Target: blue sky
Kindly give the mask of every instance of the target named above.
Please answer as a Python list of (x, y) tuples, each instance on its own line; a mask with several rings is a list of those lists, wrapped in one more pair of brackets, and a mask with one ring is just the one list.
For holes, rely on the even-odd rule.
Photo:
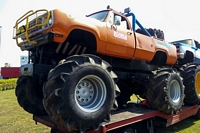
[(118, 11), (123, 11), (123, 9), (127, 7), (131, 7), (132, 13), (133, 11), (137, 18), (144, 27), (151, 28), (149, 27), (160, 29), (164, 31), (166, 41), (171, 41), (188, 38), (193, 38), (200, 41), (200, 27), (199, 10), (199, 0), (128, 0), (124, 1), (120, 0), (98, 0), (100, 1), (92, 0), (58, 0), (54, 1), (46, 0), (0, 0), (0, 26), (2, 26), (1, 35), (0, 58), (0, 67), (4, 66), (4, 63), (8, 62), (13, 66), (20, 66), (20, 55), (26, 55), (27, 53), (23, 51), (23, 53), (16, 45), (15, 40), (12, 39), (13, 28), (15, 21), (25, 13), (30, 10), (43, 9), (49, 9), (49, 10), (57, 8), (78, 16), (83, 16), (90, 13), (103, 9), (105, 9), (107, 5), (109, 5)]

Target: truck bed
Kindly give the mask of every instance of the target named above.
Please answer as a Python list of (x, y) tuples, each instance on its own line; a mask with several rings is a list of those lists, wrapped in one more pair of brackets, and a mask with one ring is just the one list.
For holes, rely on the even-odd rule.
[[(101, 126), (99, 130), (96, 131), (92, 130), (86, 131), (86, 133), (105, 133), (108, 131), (110, 131), (124, 126), (136, 123), (141, 121), (146, 120), (150, 118), (161, 118), (165, 121), (160, 121), (159, 119), (159, 123), (167, 127), (176, 123), (182, 120), (191, 116), (195, 115), (199, 109), (199, 105), (196, 105), (192, 106), (183, 106), (182, 110), (177, 114), (173, 115), (167, 115), (159, 111), (145, 108), (140, 106), (135, 106), (122, 110), (115, 112), (117, 113), (112, 114), (110, 122), (106, 124)], [(34, 115), (33, 118), (35, 121), (43, 124), (47, 126), (52, 128), (56, 128), (64, 133), (69, 133), (69, 132), (61, 128), (57, 127), (55, 123), (47, 116), (38, 116)]]

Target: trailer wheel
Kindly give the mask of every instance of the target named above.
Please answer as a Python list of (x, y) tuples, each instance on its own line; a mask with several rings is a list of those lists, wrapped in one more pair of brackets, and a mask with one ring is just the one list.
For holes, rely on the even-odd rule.
[(184, 94), (184, 88), (181, 77), (180, 78), (179, 74), (170, 68), (162, 68), (162, 69), (155, 71), (153, 71), (153, 76), (150, 78), (148, 86), (147, 85), (146, 97), (148, 101), (148, 103), (152, 109), (156, 109), (167, 114), (173, 114), (178, 112), (181, 108), (183, 104)]
[(96, 56), (90, 55), (75, 55), (63, 60), (49, 73), (48, 80), (45, 84), (43, 89), (44, 97), (43, 102), (46, 110), (55, 123), (60, 126), (71, 131), (79, 131), (83, 132), (87, 129), (93, 129), (97, 130), (102, 123), (110, 121), (110, 115), (111, 111), (116, 109), (117, 104), (115, 99), (119, 90), (115, 82), (117, 77), (111, 69), (110, 65)]
[[(17, 98), (19, 105), (26, 111), (32, 114), (39, 115), (45, 115), (46, 113), (45, 109), (44, 109), (42, 101), (42, 97), (39, 96), (34, 92), (35, 90), (31, 81), (31, 77), (27, 76), (20, 76), (17, 82), (16, 91), (15, 89), (15, 94)], [(31, 95), (34, 95), (35, 97), (35, 101), (31, 100), (30, 101), (29, 95), (31, 94), (27, 94), (29, 93), (33, 93)]]
[(186, 96), (184, 100), (185, 105), (191, 105), (200, 104), (200, 66), (197, 64), (193, 63), (190, 63), (183, 65), (181, 69), (180, 68), (181, 72), (181, 76), (183, 77), (183, 83), (185, 87), (185, 96)]

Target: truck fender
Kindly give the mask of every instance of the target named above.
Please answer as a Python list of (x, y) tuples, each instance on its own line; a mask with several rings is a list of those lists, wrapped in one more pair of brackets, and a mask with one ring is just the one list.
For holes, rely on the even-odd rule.
[(193, 52), (187, 50), (185, 53), (184, 60), (183, 58), (184, 62), (185, 63), (189, 63), (194, 61), (194, 56)]

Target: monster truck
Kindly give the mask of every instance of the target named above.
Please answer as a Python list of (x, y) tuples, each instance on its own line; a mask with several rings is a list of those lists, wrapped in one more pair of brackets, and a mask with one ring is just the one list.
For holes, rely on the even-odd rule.
[[(192, 105), (199, 104), (200, 102), (200, 83), (199, 85), (200, 77), (200, 71), (199, 67), (200, 61), (200, 46), (199, 42), (193, 39), (184, 39), (186, 40), (181, 40), (170, 42), (176, 46), (179, 59), (178, 57), (178, 60), (179, 64), (183, 64), (183, 66), (180, 70), (181, 74), (183, 78), (183, 82), (185, 87), (185, 92), (186, 98), (185, 96), (184, 103), (187, 105)], [(189, 62), (191, 63), (186, 63)]]
[[(78, 131), (83, 132), (88, 129), (98, 129), (100, 125), (110, 121), (110, 117), (115, 110), (124, 108), (131, 95), (136, 94), (147, 100), (148, 104), (152, 108), (168, 114), (173, 114), (178, 112), (183, 104), (184, 95), (184, 87), (182, 79), (178, 71), (182, 69), (182, 65), (177, 64), (177, 51), (175, 46), (161, 39), (152, 36), (139, 22), (129, 8), (125, 9), (124, 13), (120, 13), (108, 7), (107, 9), (93, 13), (82, 18), (77, 18), (72, 15), (57, 9), (49, 11), (44, 9), (35, 11), (29, 11), (17, 20), (14, 27), (15, 32), (14, 37), (16, 43), (23, 51), (26, 50), (29, 54), (29, 60), (28, 64), (21, 66), (21, 75), (17, 82), (16, 95), (19, 103), (27, 112), (38, 115), (44, 115), (47, 113), (50, 117), (57, 125), (70, 131)], [(145, 35), (136, 32), (136, 25), (144, 31)], [(132, 17), (132, 26), (127, 18)]]

